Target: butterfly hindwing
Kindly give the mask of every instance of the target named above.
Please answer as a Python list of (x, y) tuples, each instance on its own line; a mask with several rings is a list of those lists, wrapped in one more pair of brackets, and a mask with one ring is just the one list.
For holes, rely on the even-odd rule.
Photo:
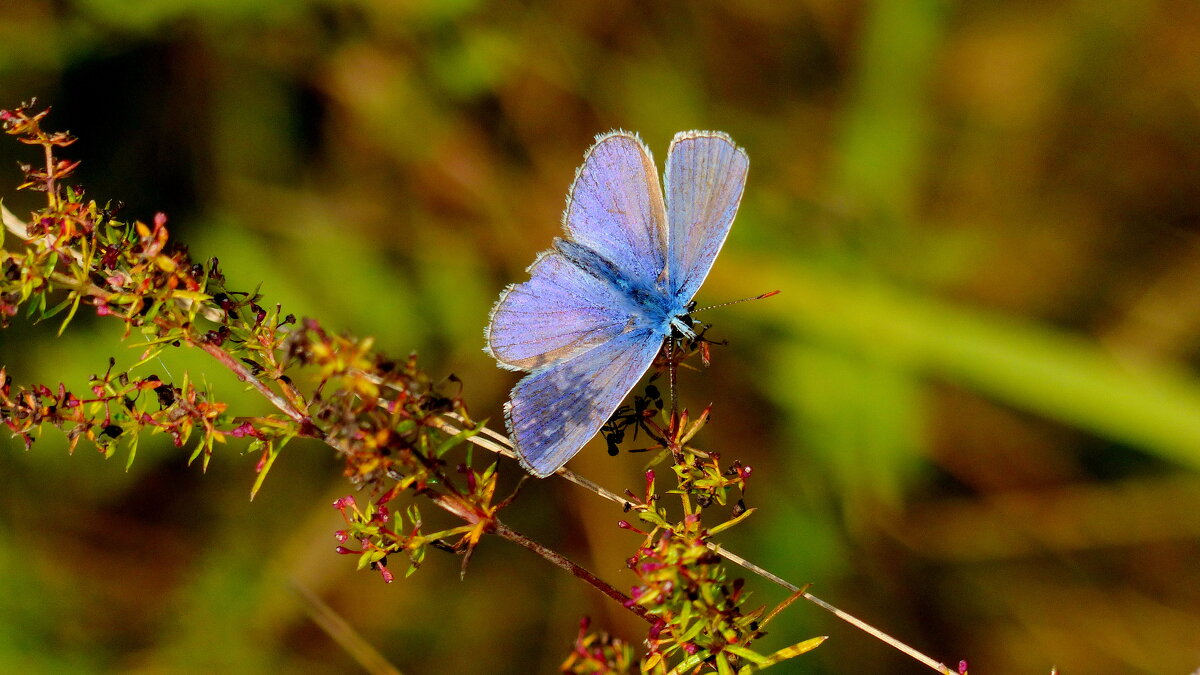
[(749, 161), (745, 151), (735, 145), (728, 135), (720, 132), (692, 131), (676, 134), (668, 151), (665, 176), (667, 217), (669, 229), (668, 269), (671, 291), (685, 302), (690, 301), (705, 280), (727, 236), (739, 205), (746, 179)]
[(662, 344), (662, 337), (654, 333), (630, 331), (569, 359), (540, 368), (522, 379), (512, 390), (510, 401), (505, 407), (508, 430), (522, 466), (535, 476), (544, 477), (556, 471), (580, 450), (611, 416), (653, 361)]
[(585, 271), (557, 250), (552, 249), (541, 254), (529, 268), (530, 280), (505, 289), (492, 311), (486, 335), (488, 352), (504, 366), (516, 370), (529, 370), (570, 357), (618, 335), (629, 322), (624, 302), (613, 287)]

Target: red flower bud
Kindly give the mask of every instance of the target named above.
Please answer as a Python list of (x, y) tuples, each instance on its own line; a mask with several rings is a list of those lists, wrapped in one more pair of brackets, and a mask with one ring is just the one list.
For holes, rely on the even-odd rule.
[(377, 568), (381, 574), (385, 583), (392, 583), (394, 580), (394, 576), (385, 566), (381, 564), (377, 564)]

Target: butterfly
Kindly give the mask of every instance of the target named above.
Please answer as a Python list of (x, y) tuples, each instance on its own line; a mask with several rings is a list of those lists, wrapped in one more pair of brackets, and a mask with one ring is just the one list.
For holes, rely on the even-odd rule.
[(619, 130), (597, 136), (574, 177), (562, 219), (564, 233), (528, 267), (530, 280), (504, 288), (489, 317), (485, 349), (503, 368), (529, 372), (514, 387), (504, 409), (507, 428), (522, 467), (540, 478), (556, 472), (598, 432), (654, 361), (665, 340), (675, 334), (688, 338), (696, 337), (688, 311), (727, 236), (740, 202), (748, 169), (748, 156), (724, 132), (689, 131), (676, 134), (669, 147), (663, 186), (649, 150), (636, 134)]

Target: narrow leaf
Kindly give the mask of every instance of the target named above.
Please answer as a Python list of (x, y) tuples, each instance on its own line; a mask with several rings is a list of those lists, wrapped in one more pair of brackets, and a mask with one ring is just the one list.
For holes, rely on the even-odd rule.
[(736, 525), (755, 512), (757, 507), (748, 509), (738, 516), (715, 526), (709, 530), (709, 535), (715, 535)]
[(818, 636), (779, 650), (767, 656), (760, 666), (764, 668), (803, 654), (816, 648), (826, 640), (829, 636)]
[(262, 485), (280, 450), (282, 444), (273, 443), (270, 440), (261, 442), (267, 446), (266, 461), (257, 475), (251, 490), (250, 500), (253, 501)]
[(58, 331), (58, 336), (61, 336), (65, 330), (67, 326), (72, 320), (76, 313), (83, 297), (82, 293), (73, 293), (74, 300), (73, 301), (70, 310), (67, 315), (63, 320)]

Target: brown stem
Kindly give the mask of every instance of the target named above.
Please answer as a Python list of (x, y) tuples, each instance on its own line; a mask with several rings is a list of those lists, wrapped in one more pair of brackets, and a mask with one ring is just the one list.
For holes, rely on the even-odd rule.
[(302, 430), (312, 428), (312, 423), (309, 417), (294, 407), (282, 396), (271, 389), (261, 381), (242, 363), (216, 345), (205, 341), (188, 336), (187, 340), (189, 344), (204, 351), (217, 360), (232, 372), (240, 380), (250, 385), (277, 408), (300, 425)]
[[(598, 577), (590, 571), (567, 558), (561, 554), (514, 530), (493, 517), (491, 521), (491, 532), (531, 550), (542, 558), (576, 576), (619, 603), (647, 622), (652, 624), (659, 620), (644, 607), (632, 601), (630, 597)], [(438, 506), (469, 523), (478, 522), (482, 517), (449, 496), (433, 492), (428, 492), (424, 495)]]
[[(800, 597), (830, 612), (840, 619), (854, 626), (932, 669), (944, 675), (956, 675), (956, 671), (850, 614), (808, 592), (803, 592)], [(800, 587), (710, 541), (706, 544), (712, 550), (728, 560), (792, 592), (800, 591)], [(635, 506), (632, 502), (590, 480), (562, 467), (557, 475), (586, 489), (601, 497), (624, 506)], [(470, 442), (491, 451), (511, 457), (515, 456), (506, 437), (485, 427), (480, 434), (469, 438)], [(462, 420), (449, 416), (454, 423), (445, 423), (445, 433), (454, 433), (461, 430), (455, 423), (462, 424)]]
[(499, 521), (495, 521), (494, 533), (518, 544), (532, 551), (546, 560), (588, 583), (601, 592), (615, 600), (651, 625), (659, 620), (644, 607), (632, 601), (632, 599), (595, 575), (557, 552), (509, 528)]
[(55, 209), (57, 200), (57, 185), (55, 175), (55, 171), (52, 144), (48, 143), (43, 143), (46, 164), (47, 174), (46, 190), (50, 208)]

